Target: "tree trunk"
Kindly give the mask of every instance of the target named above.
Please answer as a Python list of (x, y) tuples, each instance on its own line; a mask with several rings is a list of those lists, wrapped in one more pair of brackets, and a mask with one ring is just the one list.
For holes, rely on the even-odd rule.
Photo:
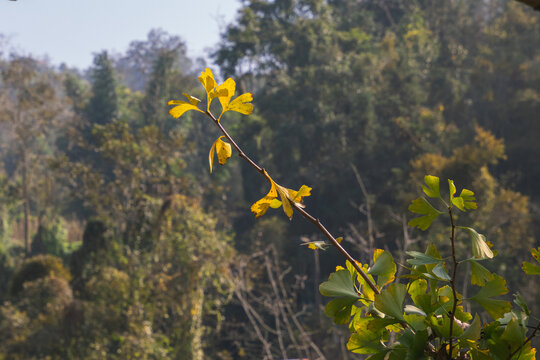
[(29, 181), (28, 177), (27, 166), (26, 152), (23, 146), (22, 153), (22, 182), (23, 200), (24, 222), (24, 234), (25, 252), (27, 257), (29, 256), (31, 251), (30, 244), (29, 224), (30, 220), (30, 204), (28, 192), (28, 185)]

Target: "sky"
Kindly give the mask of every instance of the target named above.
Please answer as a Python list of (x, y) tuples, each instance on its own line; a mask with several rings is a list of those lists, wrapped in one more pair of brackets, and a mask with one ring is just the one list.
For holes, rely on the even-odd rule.
[(0, 34), (8, 38), (9, 48), (13, 48), (19, 53), (41, 57), (47, 56), (52, 64), (57, 65), (64, 63), (71, 67), (86, 68), (91, 65), (94, 53), (104, 50), (123, 54), (132, 40), (144, 40), (150, 29), (160, 28), (173, 35), (180, 35), (187, 44), (188, 54), (191, 58), (204, 57), (208, 60), (208, 53), (219, 41), (219, 35), (230, 22), (234, 21), (237, 11), (240, 7), (240, 0), (54, 0), (0, 0)]

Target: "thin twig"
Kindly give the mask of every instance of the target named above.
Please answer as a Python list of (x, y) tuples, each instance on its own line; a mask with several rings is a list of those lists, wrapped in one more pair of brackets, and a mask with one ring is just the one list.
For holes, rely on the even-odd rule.
[[(339, 243), (336, 239), (324, 226), (320, 221), (298, 206), (295, 202), (291, 202), (291, 206), (295, 209), (305, 218), (312, 223), (329, 239), (332, 244), (352, 265), (355, 269), (359, 273), (369, 286), (376, 294), (380, 294), (380, 290), (378, 288), (362, 269), (355, 260)], [(210, 111), (206, 111), (206, 113), (214, 122), (236, 150), (241, 158), (242, 158), (261, 174), (269, 181), (268, 175), (265, 174), (265, 170), (248, 157), (242, 150), (228, 133), (218, 120)]]

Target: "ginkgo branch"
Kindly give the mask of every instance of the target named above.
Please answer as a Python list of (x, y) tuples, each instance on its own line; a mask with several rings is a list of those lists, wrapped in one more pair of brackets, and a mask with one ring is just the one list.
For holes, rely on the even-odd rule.
[(448, 358), (451, 359), (452, 358), (453, 338), (453, 327), (456, 309), (458, 300), (457, 297), (456, 286), (455, 279), (456, 281), (457, 268), (459, 263), (456, 258), (455, 251), (455, 231), (456, 227), (455, 225), (451, 205), (448, 208), (451, 225), (451, 238), (450, 236), (452, 252), (453, 268), (451, 282), (450, 282), (453, 295), (453, 301), (452, 310), (450, 316), (449, 341), (449, 349)]
[[(334, 247), (352, 264), (355, 269), (366, 282), (371, 289), (377, 294), (381, 293), (378, 288), (358, 264), (356, 260), (344, 249), (336, 239), (326, 228), (319, 219), (315, 218), (302, 208), (298, 206), (296, 202), (292, 201), (291, 202), (292, 207), (297, 211), (305, 218), (316, 226), (329, 240)], [(204, 113), (209, 116), (218, 127), (223, 134), (229, 141), (236, 150), (241, 158), (245, 160), (250, 165), (268, 180), (271, 181), (263, 168), (258, 165), (250, 158), (246, 155), (226, 130), (217, 118), (208, 110)]]

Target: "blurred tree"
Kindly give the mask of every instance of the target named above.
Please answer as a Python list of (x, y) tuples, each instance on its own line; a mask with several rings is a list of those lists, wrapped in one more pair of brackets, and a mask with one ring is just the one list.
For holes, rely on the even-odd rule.
[[(63, 119), (68, 116), (66, 105), (59, 93), (58, 79), (43, 66), (33, 59), (24, 57), (19, 57), (11, 60), (1, 71), (3, 86), (0, 90), (0, 120), (4, 125), (4, 130), (8, 134), (8, 141), (3, 144), (15, 159), (8, 171), (11, 176), (18, 174), (21, 178), (21, 197), (24, 215), (24, 240), (26, 251), (30, 253), (30, 222), (32, 202), (39, 204), (38, 196), (31, 197), (31, 193), (45, 196), (45, 200), (41, 202), (42, 208), (36, 209), (38, 213), (44, 210), (49, 203), (54, 180), (39, 176), (47, 172), (46, 160), (51, 151), (55, 140), (53, 129), (61, 127)], [(36, 186), (40, 186), (40, 191), (36, 191)]]
[(179, 36), (172, 35), (161, 29), (151, 29), (147, 35), (147, 39), (142, 41), (137, 40), (131, 42), (125, 55), (116, 60), (115, 66), (120, 74), (122, 74), (125, 82), (128, 87), (134, 91), (144, 91), (147, 87), (156, 62), (161, 55), (165, 53), (169, 54), (173, 67), (179, 69), (183, 72), (191, 72), (192, 61), (187, 56), (187, 51), (185, 43)]

